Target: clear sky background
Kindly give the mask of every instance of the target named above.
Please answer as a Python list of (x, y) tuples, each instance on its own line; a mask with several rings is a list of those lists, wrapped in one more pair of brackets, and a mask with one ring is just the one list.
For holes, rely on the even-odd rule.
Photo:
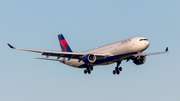
[[(85, 101), (140, 101), (180, 101), (180, 69), (179, 54), (180, 50), (179, 46), (180, 32), (180, 0), (0, 0), (0, 50), (0, 101)], [(86, 75), (83, 73), (84, 69), (78, 69), (67, 66), (58, 62), (33, 59), (36, 57), (44, 57), (40, 55), (42, 54), (21, 51), (17, 50), (13, 50), (8, 47), (6, 43), (10, 43), (16, 47), (23, 48), (60, 51), (57, 35), (61, 33), (63, 34), (74, 52), (80, 52), (135, 36), (143, 36), (149, 39), (150, 43), (149, 48), (144, 52), (146, 53), (164, 51), (167, 46), (169, 47), (170, 53), (166, 54), (151, 56), (147, 56), (147, 62), (143, 65), (137, 66), (130, 60), (127, 64), (124, 60), (121, 65), (123, 69), (120, 75), (113, 75), (112, 72), (117, 64), (95, 67), (91, 75)]]

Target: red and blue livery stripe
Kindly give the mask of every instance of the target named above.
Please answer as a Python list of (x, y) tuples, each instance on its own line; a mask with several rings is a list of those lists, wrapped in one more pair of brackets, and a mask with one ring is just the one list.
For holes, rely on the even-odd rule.
[(62, 34), (59, 34), (58, 36), (61, 49), (62, 52), (73, 52), (69, 46), (67, 42)]

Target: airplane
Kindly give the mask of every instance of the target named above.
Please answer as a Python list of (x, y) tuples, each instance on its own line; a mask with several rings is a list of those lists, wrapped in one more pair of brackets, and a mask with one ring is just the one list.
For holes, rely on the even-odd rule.
[[(91, 74), (91, 70), (92, 71), (94, 66), (103, 65), (107, 65), (115, 63), (117, 63), (117, 65), (113, 71), (112, 73), (115, 75), (115, 74), (119, 75), (122, 70), (122, 67), (120, 67), (121, 62), (126, 59), (127, 63), (129, 60), (132, 60), (134, 64), (139, 65), (141, 65), (145, 63), (146, 61), (146, 56), (159, 54), (168, 53), (168, 46), (165, 51), (161, 52), (151, 53), (141, 53), (144, 51), (148, 48), (150, 43), (147, 38), (143, 37), (135, 37), (120, 41), (110, 44), (101, 47), (97, 47), (93, 49), (83, 52), (73, 52), (67, 42), (63, 35), (64, 34), (59, 34), (58, 37), (61, 49), (61, 52), (57, 51), (50, 51), (40, 50), (28, 49), (18, 48), (14, 47), (8, 43), (8, 46), (13, 49), (27, 51), (41, 53), (46, 56), (46, 58), (35, 58), (37, 59), (50, 60), (54, 61), (58, 61), (61, 63), (77, 68), (85, 68), (84, 70), (84, 74)], [(56, 57), (56, 59), (51, 59), (47, 57), (51, 56)]]

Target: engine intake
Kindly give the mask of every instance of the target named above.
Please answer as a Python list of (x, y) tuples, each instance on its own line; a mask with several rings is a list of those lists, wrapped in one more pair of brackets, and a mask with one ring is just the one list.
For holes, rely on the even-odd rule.
[(88, 63), (94, 63), (96, 60), (96, 56), (92, 54), (87, 54), (87, 55), (83, 57), (83, 62)]
[(141, 65), (145, 63), (146, 61), (146, 57), (145, 56), (141, 56), (136, 58), (133, 60), (133, 63), (137, 65)]

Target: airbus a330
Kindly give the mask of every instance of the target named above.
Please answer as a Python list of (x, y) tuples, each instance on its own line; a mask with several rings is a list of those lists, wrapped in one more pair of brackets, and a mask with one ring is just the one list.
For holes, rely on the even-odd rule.
[[(165, 51), (161, 52), (151, 53), (141, 53), (144, 51), (148, 48), (149, 44), (150, 44), (147, 38), (143, 37), (135, 37), (124, 40), (110, 44), (100, 47), (92, 49), (91, 50), (79, 53), (77, 52), (73, 52), (62, 34), (61, 33), (58, 37), (61, 49), (62, 52), (56, 51), (48, 51), (42, 50), (26, 49), (13, 47), (12, 45), (8, 44), (9, 47), (13, 49), (21, 50), (26, 51), (41, 53), (47, 57), (43, 58), (36, 58), (39, 59), (49, 60), (58, 61), (64, 64), (77, 68), (85, 68), (84, 71), (85, 74), (91, 74), (91, 70), (92, 71), (94, 66), (101, 65), (108, 65), (113, 63), (117, 63), (117, 65), (113, 71), (113, 74), (120, 74), (120, 71), (122, 71), (122, 67), (120, 67), (121, 62), (126, 59), (127, 63), (129, 60), (132, 60), (134, 64), (139, 65), (141, 65), (145, 63), (146, 61), (146, 56), (160, 54), (169, 52), (167, 47)], [(57, 57), (55, 59), (49, 58), (49, 56)]]

